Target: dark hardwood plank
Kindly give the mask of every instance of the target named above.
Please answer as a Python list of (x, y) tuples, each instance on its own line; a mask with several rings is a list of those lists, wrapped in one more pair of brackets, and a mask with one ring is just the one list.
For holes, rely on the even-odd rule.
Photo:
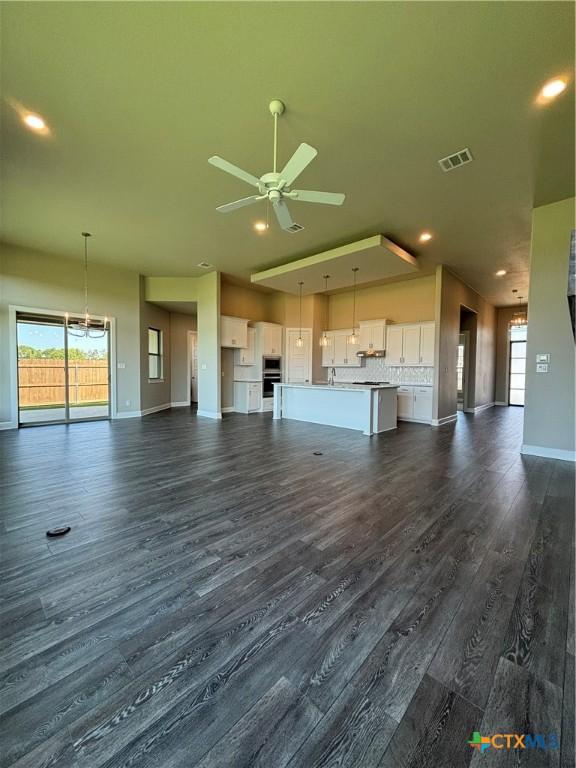
[(435, 766), (448, 766), (452, 768), (467, 768), (471, 758), (471, 749), (467, 743), (472, 732), (478, 729), (482, 716), (482, 711), (429, 676), (425, 675), (389, 745), (379, 766), (383, 768), (420, 768), (424, 765)]
[(574, 768), (576, 760), (576, 743), (575, 734), (576, 712), (575, 698), (576, 694), (575, 687), (575, 678), (576, 674), (575, 659), (573, 655), (569, 653), (566, 657), (565, 676), (563, 694), (562, 717), (561, 752), (561, 768)]
[[(229, 415), (219, 424), (184, 409), (162, 412), (139, 420), (35, 428), (0, 434), (0, 548), (0, 711), (9, 729), (0, 766), (78, 768), (191, 768), (197, 764), (366, 767), (384, 765), (444, 768), (466, 764), (468, 728), (499, 727), (505, 705), (523, 728), (555, 727), (563, 741), (562, 765), (570, 765), (573, 713), (573, 466), (520, 454), (522, 411), (500, 407), (438, 429), (403, 423), (395, 431), (369, 439), (349, 431), (294, 422), (273, 423), (269, 415)], [(45, 528), (65, 518), (74, 522), (71, 536), (47, 543)], [(89, 463), (69, 463), (70, 451), (92, 456)]]
[(556, 734), (558, 738), (558, 747), (554, 749), (494, 749), (490, 747), (482, 754), (476, 749), (470, 764), (471, 768), (501, 766), (535, 768), (556, 768), (560, 763), (560, 749), (562, 706), (562, 690), (549, 681), (539, 678), (527, 669), (501, 658), (498, 665), (490, 697), (479, 730), (483, 735), (507, 734)]

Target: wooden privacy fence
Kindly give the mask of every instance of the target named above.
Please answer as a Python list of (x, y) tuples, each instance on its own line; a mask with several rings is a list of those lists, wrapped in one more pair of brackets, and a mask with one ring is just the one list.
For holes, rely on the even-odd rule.
[[(21, 408), (40, 406), (63, 404), (65, 391), (65, 369), (64, 360), (52, 359), (19, 359), (18, 367), (19, 404)], [(70, 405), (108, 401), (108, 360), (80, 360), (69, 362), (68, 371), (69, 380), (68, 392)]]

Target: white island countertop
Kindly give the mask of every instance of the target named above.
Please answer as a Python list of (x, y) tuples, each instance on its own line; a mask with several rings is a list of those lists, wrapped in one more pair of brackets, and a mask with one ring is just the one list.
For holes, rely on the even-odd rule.
[(401, 385), (388, 383), (384, 384), (357, 384), (350, 382), (337, 382), (333, 384), (323, 383), (283, 383), (279, 386), (286, 387), (311, 388), (314, 389), (327, 389), (331, 390), (336, 389), (341, 389), (357, 391), (396, 388)]
[(366, 436), (397, 428), (397, 384), (357, 384), (343, 382), (334, 384), (320, 383), (274, 383), (274, 419), (290, 419), (362, 431)]

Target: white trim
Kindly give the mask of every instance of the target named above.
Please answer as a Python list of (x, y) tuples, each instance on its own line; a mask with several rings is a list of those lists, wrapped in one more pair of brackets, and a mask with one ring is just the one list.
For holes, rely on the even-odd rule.
[(5, 430), (15, 429), (17, 428), (17, 424), (11, 421), (8, 421), (4, 422), (0, 422), (0, 431)]
[[(197, 357), (198, 345), (198, 339), (197, 330), (187, 330), (187, 386), (188, 400), (186, 405), (191, 406), (192, 402), (192, 382), (191, 375), (192, 353), (192, 341), (194, 338), (194, 342), (196, 349), (196, 355)], [(198, 387), (198, 375), (197, 378), (196, 387)]]
[(187, 401), (183, 401), (181, 402), (171, 402), (170, 406), (173, 408), (185, 407), (189, 407), (191, 402)]
[(506, 406), (506, 408), (509, 404), (507, 402), (501, 401), (495, 401), (494, 404), (494, 406)]
[(545, 458), (561, 460), (565, 461), (576, 462), (576, 451), (571, 451), (567, 450), (534, 445), (522, 444), (520, 454), (536, 456)]
[(119, 419), (138, 418), (142, 416), (142, 413), (139, 411), (125, 411), (121, 412), (118, 412), (111, 418), (115, 420)]
[(438, 419), (432, 419), (431, 424), (433, 426), (441, 426), (453, 422), (457, 420), (457, 413), (449, 416)]
[(494, 407), (495, 403), (494, 402), (490, 402), (490, 403), (485, 404), (471, 408), (466, 408), (463, 410), (467, 413), (477, 414), (477, 413), (481, 412), (486, 409)]
[(235, 406), (230, 406), (226, 407), (221, 407), (221, 413), (228, 413), (235, 412)]
[(140, 415), (145, 416), (157, 412), (171, 408), (171, 403), (165, 403), (160, 405), (141, 410)]
[(222, 418), (222, 413), (218, 411), (214, 411), (198, 410), (197, 412), (197, 416), (200, 416), (219, 420), (220, 419)]
[(432, 423), (430, 419), (418, 419), (411, 417), (398, 417), (397, 419), (398, 421), (402, 421), (414, 423), (428, 424), (429, 425)]

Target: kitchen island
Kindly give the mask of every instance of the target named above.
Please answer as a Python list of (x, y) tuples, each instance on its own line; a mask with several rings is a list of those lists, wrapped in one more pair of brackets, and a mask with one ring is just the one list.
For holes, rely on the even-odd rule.
[(397, 385), (389, 384), (311, 384), (279, 383), (274, 385), (274, 400), (273, 419), (291, 419), (344, 428), (359, 430), (368, 435), (395, 429), (397, 425)]

